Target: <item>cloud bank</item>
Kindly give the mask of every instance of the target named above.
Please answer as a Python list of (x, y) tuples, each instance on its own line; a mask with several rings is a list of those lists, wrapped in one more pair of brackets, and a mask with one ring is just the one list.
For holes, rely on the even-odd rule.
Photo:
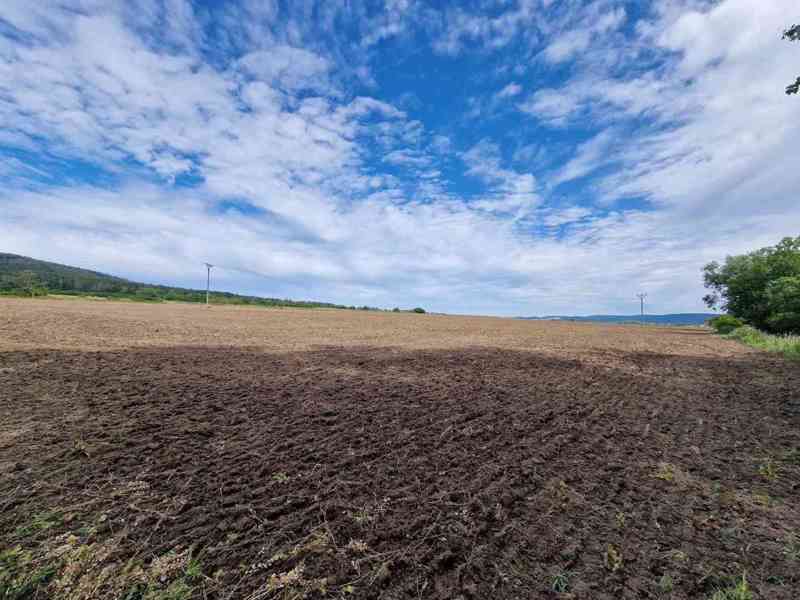
[(456, 10), (439, 10), (436, 4), (394, 0), (366, 8), (326, 3), (235, 2), (219, 6), (174, 0), (131, 3), (91, 0), (76, 2), (7, 0), (0, 9), (0, 249), (151, 281), (201, 286), (205, 260), (219, 265), (217, 286), (233, 291), (389, 307), (422, 305), (434, 310), (506, 315), (632, 311), (637, 290), (648, 290), (655, 311), (701, 310), (700, 269), (703, 263), (800, 233), (800, 216), (793, 193), (800, 182), (793, 145), (800, 131), (797, 100), (781, 93), (797, 73), (798, 49), (780, 39), (780, 33), (799, 13), (791, 0), (764, 3), (751, 0), (638, 2), (598, 1), (475, 3)]

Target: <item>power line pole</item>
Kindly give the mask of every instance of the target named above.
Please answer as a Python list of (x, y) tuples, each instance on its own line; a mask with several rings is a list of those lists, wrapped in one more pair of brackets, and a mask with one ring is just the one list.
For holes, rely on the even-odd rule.
[(206, 306), (209, 307), (210, 289), (210, 285), (211, 269), (215, 266), (209, 263), (204, 263), (207, 268), (207, 281), (206, 302)]
[(645, 298), (647, 297), (647, 293), (641, 292), (643, 293), (638, 293), (637, 296), (640, 300), (641, 306), (641, 324), (644, 325), (645, 323)]

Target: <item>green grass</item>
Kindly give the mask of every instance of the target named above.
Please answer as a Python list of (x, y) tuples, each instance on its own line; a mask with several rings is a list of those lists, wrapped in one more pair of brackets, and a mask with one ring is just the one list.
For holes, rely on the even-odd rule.
[(753, 595), (745, 576), (743, 575), (741, 579), (733, 586), (715, 591), (709, 600), (753, 600)]
[(569, 571), (564, 571), (556, 574), (552, 577), (551, 582), (551, 588), (554, 592), (559, 593), (564, 593), (568, 591), (570, 586), (570, 580), (573, 574)]
[(800, 562), (800, 536), (796, 535), (792, 533), (786, 538), (786, 542), (782, 552), (787, 559), (793, 562)]
[(62, 516), (57, 512), (51, 511), (34, 515), (29, 523), (20, 526), (16, 529), (15, 534), (20, 537), (27, 537), (41, 531), (46, 531), (54, 527), (61, 525), (63, 521)]
[(4, 600), (23, 600), (34, 597), (40, 589), (45, 587), (56, 571), (55, 567), (48, 566), (43, 568), (36, 567), (30, 553), (18, 547), (0, 551), (0, 597)]
[(201, 579), (203, 575), (201, 563), (198, 559), (194, 558), (189, 560), (185, 570), (185, 578), (190, 581), (195, 581)]
[(725, 337), (736, 340), (746, 344), (752, 347), (771, 352), (776, 352), (781, 353), (790, 358), (800, 359), (800, 335), (774, 335), (765, 333), (750, 326), (744, 326), (734, 330), (734, 331)]
[(658, 588), (659, 592), (663, 595), (667, 595), (671, 594), (674, 589), (674, 580), (670, 574), (663, 574), (658, 583)]
[[(123, 600), (187, 600), (198, 595), (199, 587), (205, 578), (200, 559), (171, 551), (154, 559), (146, 569), (139, 562), (100, 564), (109, 557), (110, 541), (103, 545), (81, 545), (73, 535), (74, 541), (63, 547), (67, 550), (55, 557), (30, 551), (18, 546), (0, 550), (0, 600), (35, 600), (41, 598), (49, 598), (53, 600), (68, 600), (72, 598), (114, 597)], [(102, 595), (98, 591), (102, 586), (106, 590)]]

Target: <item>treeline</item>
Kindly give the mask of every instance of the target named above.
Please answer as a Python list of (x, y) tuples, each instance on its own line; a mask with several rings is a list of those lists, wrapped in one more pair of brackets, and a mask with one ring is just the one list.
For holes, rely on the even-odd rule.
[[(148, 302), (189, 302), (204, 303), (206, 299), (206, 290), (200, 290), (140, 283), (93, 271), (34, 259), (13, 254), (0, 253), (0, 294), (37, 297), (54, 293), (62, 295), (87, 296)], [(247, 305), (273, 307), (322, 308), (377, 311), (382, 309), (366, 306), (352, 306), (322, 302), (248, 296), (225, 292), (211, 292), (210, 299), (213, 304)], [(417, 308), (410, 312), (425, 313), (423, 309)], [(401, 312), (399, 308), (394, 308), (394, 312)]]
[(715, 321), (715, 326), (749, 325), (759, 330), (775, 334), (800, 333), (800, 237), (786, 237), (777, 245), (759, 249), (746, 254), (727, 257), (724, 263), (711, 262), (704, 267), (704, 284), (711, 292), (703, 299), (710, 308), (720, 308), (728, 314), (729, 318)]

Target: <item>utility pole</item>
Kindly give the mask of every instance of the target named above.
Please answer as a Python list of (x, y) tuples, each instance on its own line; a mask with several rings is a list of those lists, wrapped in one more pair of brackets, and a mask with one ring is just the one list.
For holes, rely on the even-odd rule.
[(647, 293), (641, 292), (643, 293), (638, 293), (637, 296), (640, 300), (641, 306), (641, 324), (644, 325), (645, 323), (645, 298), (647, 297)]
[(206, 302), (206, 306), (209, 307), (210, 289), (210, 285), (211, 269), (215, 266), (209, 263), (204, 263), (207, 268), (207, 281)]

